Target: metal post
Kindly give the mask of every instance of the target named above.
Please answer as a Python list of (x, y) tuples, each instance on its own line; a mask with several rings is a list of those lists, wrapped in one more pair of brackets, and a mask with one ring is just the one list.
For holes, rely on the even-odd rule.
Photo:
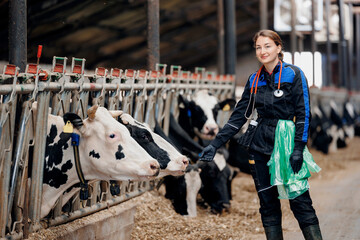
[(353, 9), (352, 7), (353, 5), (349, 3), (348, 5), (349, 7), (350, 22), (350, 26), (351, 26), (349, 30), (350, 34), (348, 44), (349, 45), (348, 50), (348, 66), (349, 74), (347, 80), (347, 86), (349, 91), (351, 91), (352, 90), (354, 86), (353, 73), (353, 36), (354, 38), (353, 29), (354, 24), (353, 17)]
[(37, 102), (38, 100), (37, 108), (36, 127), (34, 139), (35, 138), (34, 144), (35, 142), (33, 157), (32, 173), (30, 193), (29, 204), (29, 217), (31, 220), (31, 232), (36, 230), (40, 228), (40, 216), (42, 195), (43, 173), (47, 131), (48, 112), (49, 106), (50, 93), (47, 91), (43, 91), (38, 94)]
[(325, 0), (325, 7), (326, 15), (325, 13), (326, 25), (326, 69), (326, 76), (324, 79), (323, 86), (326, 86), (333, 85), (332, 78), (332, 73), (331, 54), (332, 50), (331, 50), (330, 31), (330, 26), (331, 22), (329, 18), (331, 13), (330, 8), (330, 1), (332, 0)]
[(315, 81), (315, 53), (316, 49), (315, 32), (315, 0), (312, 0), (311, 13), (311, 28), (312, 26), (311, 35), (311, 47), (313, 62), (312, 71), (313, 69), (313, 81), (312, 86), (314, 85)]
[(160, 43), (159, 22), (159, 0), (148, 0), (147, 3), (147, 21), (148, 19), (147, 31), (148, 45), (147, 43), (148, 49), (148, 58), (147, 60), (148, 70), (155, 70), (155, 67), (156, 63), (160, 63)]
[(344, 13), (343, 4), (344, 6), (343, 0), (337, 0), (337, 1), (339, 8), (339, 45), (340, 43), (339, 50), (339, 57), (340, 55), (339, 62), (340, 62), (339, 66), (339, 70), (341, 79), (340, 83), (340, 87), (346, 87), (347, 77), (347, 65), (346, 50), (347, 46), (346, 41), (344, 37)]
[(357, 72), (356, 84), (357, 90), (360, 90), (360, 12), (356, 14), (356, 58), (357, 68), (356, 66)]
[[(236, 28), (236, 5), (234, 0), (224, 0), (225, 25), (225, 74), (231, 74), (236, 76), (236, 67), (237, 51)], [(234, 86), (233, 97), (235, 97), (235, 89), (237, 85), (241, 85), (238, 81), (240, 80), (235, 77), (235, 82)]]
[(296, 49), (296, 28), (295, 30), (296, 22), (296, 5), (295, 0), (291, 0), (291, 35), (290, 35), (292, 59), (292, 64), (294, 64), (294, 57)]
[(217, 4), (218, 6), (217, 10), (218, 30), (218, 54), (217, 58), (218, 66), (218, 70), (219, 74), (224, 74), (225, 70), (225, 41), (224, 36), (225, 38), (224, 27), (224, 7), (223, 0), (217, 0)]
[(300, 52), (304, 51), (304, 35), (302, 33), (298, 32), (297, 34), (299, 35), (298, 38), (298, 51)]
[(225, 25), (225, 74), (235, 74), (236, 70), (235, 71), (236, 65), (236, 21), (235, 8), (236, 10), (235, 1), (233, 0), (224, 0)]
[(26, 67), (27, 61), (27, 9), (26, 0), (10, 0), (9, 3), (9, 63), (15, 65), (19, 67), (21, 72), (24, 72)]
[(260, 29), (267, 29), (268, 27), (268, 0), (260, 0)]

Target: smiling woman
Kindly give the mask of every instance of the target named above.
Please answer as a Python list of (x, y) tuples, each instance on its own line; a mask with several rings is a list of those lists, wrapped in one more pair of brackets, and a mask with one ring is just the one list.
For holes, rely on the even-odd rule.
[[(255, 127), (253, 129), (252, 139), (248, 141), (249, 163), (260, 202), (260, 209), (261, 217), (267, 240), (283, 239), (281, 223), (282, 216), (278, 190), (276, 186), (270, 179), (268, 163), (273, 152), (275, 139), (279, 139), (275, 134), (278, 124), (284, 121), (292, 121), (295, 126), (295, 132), (287, 140), (280, 137), (280, 141), (291, 141), (292, 145), (283, 151), (291, 153), (287, 165), (289, 165), (289, 173), (294, 176), (308, 168), (306, 163), (303, 164), (303, 152), (308, 140), (309, 125), (311, 116), (310, 111), (308, 83), (302, 70), (296, 66), (283, 62), (282, 41), (276, 32), (269, 30), (261, 30), (255, 34), (253, 40), (257, 58), (262, 65), (258, 71), (250, 75), (241, 99), (237, 104), (229, 120), (211, 143), (204, 150), (200, 155), (202, 161), (211, 161), (214, 157), (216, 150), (238, 132), (249, 119)], [(307, 188), (301, 195), (289, 200), (292, 211), (306, 239), (322, 239), (318, 220)], [(257, 114), (257, 119), (252, 117), (256, 108)]]

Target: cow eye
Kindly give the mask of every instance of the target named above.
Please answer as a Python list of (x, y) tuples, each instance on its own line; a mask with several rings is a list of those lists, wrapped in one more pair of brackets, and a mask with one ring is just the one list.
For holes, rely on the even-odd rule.
[(115, 136), (115, 134), (110, 134), (109, 136), (110, 138), (114, 138)]

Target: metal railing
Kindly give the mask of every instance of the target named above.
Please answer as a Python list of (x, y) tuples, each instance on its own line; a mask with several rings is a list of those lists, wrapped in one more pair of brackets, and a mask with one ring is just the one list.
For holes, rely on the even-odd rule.
[[(62, 197), (58, 199), (57, 204), (46, 218), (40, 219), (41, 202), (46, 139), (47, 119), (47, 114), (62, 115), (67, 112), (73, 112), (86, 119), (86, 110), (92, 105), (97, 104), (105, 107), (110, 110), (121, 109), (125, 112), (131, 114), (135, 119), (148, 123), (153, 129), (156, 120), (167, 135), (169, 128), (170, 112), (177, 113), (177, 95), (182, 94), (190, 95), (201, 89), (207, 89), (220, 99), (232, 97), (235, 83), (234, 76), (218, 76), (203, 69), (197, 69), (194, 73), (187, 71), (182, 71), (180, 66), (170, 66), (170, 74), (166, 74), (166, 64), (158, 64), (156, 71), (134, 70), (130, 69), (124, 70), (114, 68), (109, 71), (103, 68), (97, 68), (94, 74), (85, 74), (85, 59), (73, 58), (69, 72), (66, 72), (67, 57), (54, 57), (51, 71), (46, 71), (36, 64), (28, 64), (24, 73), (19, 73), (17, 67), (12, 65), (5, 66), (0, 78), (0, 172), (1, 176), (0, 191), (0, 238), (19, 239), (26, 237), (29, 233), (42, 228), (61, 224), (82, 217), (126, 200), (154, 188), (156, 181), (144, 182), (120, 182), (120, 194), (114, 197), (110, 194), (109, 183), (104, 181), (92, 181), (90, 189), (90, 199), (81, 202), (75, 191), (65, 208)], [(32, 104), (37, 101), (37, 109), (36, 114), (32, 110)], [(33, 159), (29, 165), (29, 158)]]

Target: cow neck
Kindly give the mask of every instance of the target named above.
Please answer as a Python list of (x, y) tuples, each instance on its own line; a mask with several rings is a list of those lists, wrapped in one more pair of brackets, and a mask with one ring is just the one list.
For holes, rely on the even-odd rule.
[(89, 195), (88, 189), (88, 185), (86, 180), (82, 171), (80, 160), (79, 151), (78, 147), (79, 145), (80, 136), (79, 135), (75, 133), (71, 133), (71, 137), (72, 139), (71, 143), (73, 147), (74, 153), (75, 165), (77, 174), (80, 181), (80, 199), (83, 200), (87, 200)]

